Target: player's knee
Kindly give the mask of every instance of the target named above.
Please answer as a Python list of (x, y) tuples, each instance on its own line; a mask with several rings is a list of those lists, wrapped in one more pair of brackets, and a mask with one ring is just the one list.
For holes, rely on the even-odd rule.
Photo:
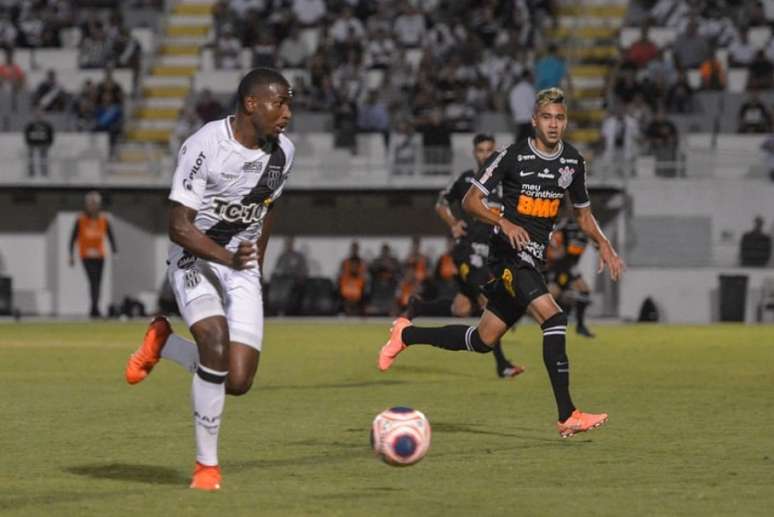
[(253, 383), (253, 378), (245, 376), (232, 376), (230, 375), (226, 383), (226, 393), (233, 396), (239, 396), (244, 395), (249, 392)]
[(469, 350), (479, 353), (488, 353), (492, 351), (492, 348), (496, 340), (491, 340), (491, 344), (484, 341), (481, 336), (478, 329), (474, 329), (473, 331), (468, 333), (466, 337), (466, 344)]
[(217, 326), (209, 326), (199, 330), (196, 335), (198, 344), (206, 348), (208, 356), (215, 358), (227, 358), (228, 354), (228, 346), (229, 340), (228, 331)]
[(567, 326), (568, 321), (567, 315), (562, 311), (557, 312), (557, 313), (545, 320), (541, 326), (544, 330), (550, 328), (560, 326)]

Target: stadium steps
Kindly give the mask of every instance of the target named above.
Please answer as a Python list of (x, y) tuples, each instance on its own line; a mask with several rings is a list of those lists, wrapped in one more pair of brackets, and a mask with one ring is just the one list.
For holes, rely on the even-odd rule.
[(583, 152), (591, 157), (593, 148), (598, 145), (601, 139), (600, 126), (605, 114), (603, 107), (608, 77), (619, 54), (617, 45), (619, 33), (628, 7), (624, 0), (589, 0), (584, 2), (567, 2), (559, 8), (559, 27), (549, 32), (563, 50), (569, 65), (569, 73), (574, 89), (570, 104), (570, 116), (571, 126), (568, 131), (568, 139), (581, 148)]
[(149, 71), (142, 81), (142, 98), (138, 100), (127, 128), (125, 142), (117, 151), (117, 169), (124, 172), (135, 171), (144, 165), (150, 170), (153, 163), (158, 163), (159, 157), (167, 155), (169, 143), (181, 112), (191, 91), (193, 78), (200, 68), (202, 47), (208, 43), (212, 28), (212, 10), (215, 0), (185, 0), (173, 6), (166, 20), (164, 32)]

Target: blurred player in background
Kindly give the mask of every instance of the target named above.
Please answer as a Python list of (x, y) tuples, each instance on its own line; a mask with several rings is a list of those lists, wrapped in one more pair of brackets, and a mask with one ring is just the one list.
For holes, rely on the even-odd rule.
[(218, 438), (225, 394), (240, 395), (249, 392), (259, 363), (263, 332), (263, 307), (260, 280), (264, 255), (271, 229), (274, 203), (282, 192), (294, 159), (294, 145), (283, 133), (291, 118), (290, 102), (292, 94), (288, 81), (274, 69), (257, 68), (245, 75), (238, 86), (238, 109), (235, 115), (208, 123), (184, 142), (180, 150), (170, 196), (169, 235), (173, 245), (170, 250), (168, 274), (180, 311), (195, 340), (195, 344), (173, 333), (166, 318), (160, 317), (152, 321), (142, 345), (129, 359), (125, 374), (130, 385), (143, 381), (161, 357), (173, 360), (193, 372), (192, 398), (197, 450), (196, 463), (191, 488), (205, 490), (220, 489), (221, 473), (218, 461)]
[[(477, 171), (495, 150), (495, 140), (493, 136), (485, 134), (477, 134), (473, 140), (473, 153), (476, 164), (476, 170), (470, 169), (461, 173), (457, 179), (440, 193), (435, 209), (439, 216), (449, 227), (455, 242), (452, 254), (457, 271), (456, 278), (460, 290), (453, 299), (442, 299), (427, 301), (412, 296), (404, 316), (408, 320), (425, 315), (446, 315), (450, 311), (453, 316), (463, 318), (479, 313), (486, 306), (486, 298), (482, 292), (482, 288), (491, 278), (491, 273), (487, 265), (490, 237), (492, 226), (476, 219), (461, 209), (461, 203), (475, 177)], [(492, 348), (495, 359), (497, 375), (502, 378), (511, 378), (525, 371), (522, 367), (510, 363), (503, 353), (499, 339)], [(499, 214), (502, 206), (499, 191), (495, 190), (483, 200), (488, 207)]]
[[(558, 413), (557, 430), (563, 438), (603, 425), (609, 415), (580, 412), (573, 404), (569, 390), (569, 362), (566, 352), (566, 316), (549, 293), (541, 272), (550, 233), (558, 215), (560, 202), (569, 190), (579, 227), (599, 246), (600, 272), (606, 265), (613, 280), (618, 280), (623, 270), (623, 263), (599, 227), (591, 209), (586, 184), (585, 160), (576, 149), (562, 140), (567, 124), (567, 114), (564, 94), (559, 88), (549, 88), (538, 93), (532, 120), (536, 136), (512, 145), (491, 156), (474, 180), (463, 201), (463, 208), (477, 218), (495, 227), (490, 248), (490, 266), (495, 277), (484, 289), (488, 301), (483, 315), (477, 326), (453, 325), (437, 328), (415, 328), (408, 319), (400, 318), (393, 324), (389, 340), (380, 351), (378, 365), (381, 370), (387, 370), (400, 352), (413, 345), (426, 344), (448, 350), (464, 350), (486, 353), (527, 310), (543, 329), (543, 357), (555, 397)], [(500, 186), (503, 191), (503, 214), (495, 214), (484, 205), (483, 200)]]
[(71, 235), (69, 246), (69, 263), (72, 268), (75, 264), (74, 249), (77, 240), (79, 255), (87, 276), (90, 289), (90, 298), (91, 302), (90, 315), (94, 319), (100, 317), (99, 302), (105, 255), (105, 239), (109, 241), (113, 257), (117, 256), (118, 251), (107, 215), (101, 211), (102, 201), (101, 195), (96, 191), (91, 191), (86, 194), (84, 201), (84, 210), (76, 220)]
[(550, 293), (569, 316), (574, 305), (576, 313), (576, 333), (593, 339), (594, 335), (585, 324), (585, 310), (591, 302), (591, 291), (589, 286), (582, 277), (578, 269), (578, 264), (589, 242), (588, 238), (570, 214), (569, 202), (562, 205), (567, 207), (552, 234), (547, 251), (548, 264), (546, 279)]

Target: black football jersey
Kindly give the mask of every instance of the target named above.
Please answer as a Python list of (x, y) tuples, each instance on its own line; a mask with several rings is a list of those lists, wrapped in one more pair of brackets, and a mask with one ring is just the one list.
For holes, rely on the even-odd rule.
[[(439, 197), (446, 201), (456, 216), (464, 221), (466, 225), (466, 235), (457, 240), (457, 245), (480, 244), (488, 247), (493, 227), (475, 218), (460, 208), (462, 202), (476, 175), (475, 170), (466, 170), (445, 189), (440, 192)], [(501, 208), (500, 189), (496, 188), (486, 196), (487, 206), (498, 212)]]
[(545, 261), (545, 251), (559, 211), (562, 198), (568, 190), (573, 204), (577, 208), (591, 206), (586, 184), (586, 166), (582, 155), (570, 144), (561, 141), (555, 154), (549, 155), (536, 150), (532, 139), (526, 139), (497, 152), (490, 157), (471, 183), (487, 195), (501, 184), (503, 214), (509, 221), (525, 228), (530, 237), (530, 242), (519, 254), (497, 227), (493, 233), (491, 247), (492, 253), (506, 257), (510, 255), (517, 256), (535, 266), (542, 266)]
[(564, 218), (557, 225), (555, 232), (561, 232), (561, 246), (564, 253), (557, 261), (556, 268), (570, 269), (576, 266), (589, 243), (589, 239), (581, 229), (575, 220), (571, 218)]

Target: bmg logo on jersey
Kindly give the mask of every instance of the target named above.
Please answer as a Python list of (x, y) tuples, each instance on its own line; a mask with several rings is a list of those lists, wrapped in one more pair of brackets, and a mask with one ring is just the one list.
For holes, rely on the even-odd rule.
[(198, 173), (200, 169), (203, 164), (206, 157), (204, 152), (200, 152), (196, 159), (194, 164), (187, 176), (182, 181), (184, 187), (188, 190), (192, 190), (193, 186), (192, 182), (194, 178)]
[(265, 203), (254, 203), (247, 205), (238, 202), (232, 203), (222, 199), (215, 198), (213, 201), (215, 213), (219, 219), (229, 222), (240, 222), (247, 224), (258, 222), (262, 220), (266, 210)]

